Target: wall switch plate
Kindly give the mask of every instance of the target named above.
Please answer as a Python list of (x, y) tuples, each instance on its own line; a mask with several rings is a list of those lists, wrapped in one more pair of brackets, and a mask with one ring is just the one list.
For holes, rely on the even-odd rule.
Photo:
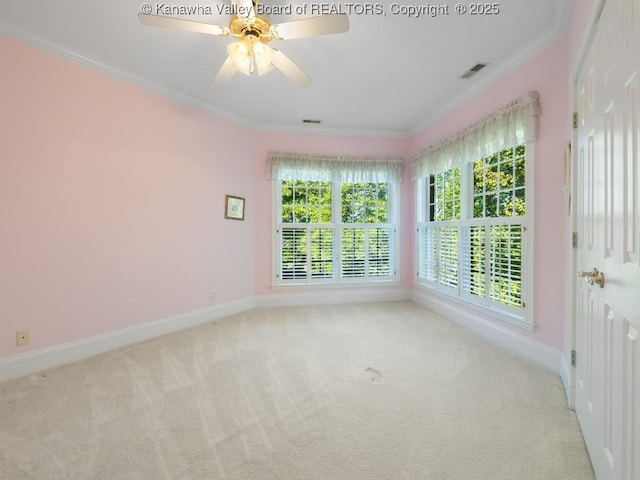
[(16, 332), (16, 346), (24, 346), (29, 344), (29, 330), (23, 330)]
[(216, 292), (214, 291), (213, 290), (210, 294), (210, 300), (211, 302), (215, 302), (216, 298)]

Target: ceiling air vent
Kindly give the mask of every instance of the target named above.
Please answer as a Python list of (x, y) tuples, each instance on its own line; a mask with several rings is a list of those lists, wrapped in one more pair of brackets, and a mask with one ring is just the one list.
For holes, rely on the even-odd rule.
[(484, 68), (489, 64), (487, 63), (478, 63), (475, 65), (462, 75), (460, 78), (464, 79), (468, 79)]
[(313, 119), (304, 119), (303, 118), (302, 123), (309, 124), (320, 124), (321, 122), (321, 120)]

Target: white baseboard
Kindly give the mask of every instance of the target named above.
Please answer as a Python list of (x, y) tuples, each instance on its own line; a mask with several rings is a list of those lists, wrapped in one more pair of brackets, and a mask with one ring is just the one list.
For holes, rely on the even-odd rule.
[(356, 287), (344, 291), (320, 292), (306, 293), (298, 291), (285, 291), (271, 295), (265, 295), (256, 297), (256, 307), (283, 307), (290, 306), (323, 305), (354, 303), (381, 302), (400, 301), (407, 301), (411, 298), (409, 289), (398, 287)]
[(570, 385), (570, 367), (560, 352), (485, 320), (442, 299), (399, 287), (354, 288), (347, 291), (317, 292), (312, 293), (290, 292), (248, 298), (108, 333), (103, 334), (0, 360), (0, 382), (53, 368), (172, 333), (259, 307), (299, 306), (398, 301), (413, 301), (446, 318), (507, 349), (547, 368), (560, 375), (567, 392), (571, 392)]
[(489, 322), (473, 313), (436, 296), (415, 291), (411, 291), (411, 300), (448, 319), (462, 326), (510, 351), (536, 363), (560, 375), (561, 371), (561, 352), (504, 328), (496, 324)]
[(563, 354), (561, 357), (561, 362), (560, 369), (561, 367), (560, 375), (567, 398), (568, 407), (571, 409), (575, 409), (575, 382), (574, 384), (575, 374), (574, 369), (571, 365), (570, 359)]
[(44, 349), (15, 356), (0, 360), (0, 382), (56, 367), (152, 339), (255, 308), (255, 297), (231, 302), (139, 325), (116, 331), (94, 336)]

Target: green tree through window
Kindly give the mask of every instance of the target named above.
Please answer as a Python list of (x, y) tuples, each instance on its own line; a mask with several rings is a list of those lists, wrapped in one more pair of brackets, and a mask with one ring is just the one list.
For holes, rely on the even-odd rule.
[(523, 303), (523, 266), (524, 228), (526, 211), (525, 158), (526, 150), (524, 144), (495, 153), (473, 163), (451, 169), (432, 175), (425, 179), (426, 197), (424, 221), (418, 227), (419, 279), (438, 285), (459, 296), (476, 298), (480, 301), (521, 310)]
[(474, 187), (473, 214), (474, 218), (521, 216), (525, 215), (525, 147), (521, 145), (512, 149), (507, 149), (474, 163)]
[[(287, 180), (280, 183), (280, 279), (298, 281), (320, 280), (389, 278), (392, 274), (392, 250), (391, 245), (393, 228), (389, 223), (389, 183), (340, 183), (339, 189), (330, 182), (295, 180)], [(334, 218), (334, 211), (339, 211), (339, 218)], [(336, 263), (336, 256), (341, 260)]]

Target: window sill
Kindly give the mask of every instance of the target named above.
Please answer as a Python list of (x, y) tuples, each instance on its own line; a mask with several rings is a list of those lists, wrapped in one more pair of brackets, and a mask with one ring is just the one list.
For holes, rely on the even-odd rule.
[(484, 306), (448, 293), (445, 291), (431, 286), (421, 282), (416, 282), (417, 287), (441, 298), (456, 304), (486, 315), (498, 320), (523, 329), (529, 331), (534, 331), (536, 324), (525, 318), (510, 314), (506, 312)]

